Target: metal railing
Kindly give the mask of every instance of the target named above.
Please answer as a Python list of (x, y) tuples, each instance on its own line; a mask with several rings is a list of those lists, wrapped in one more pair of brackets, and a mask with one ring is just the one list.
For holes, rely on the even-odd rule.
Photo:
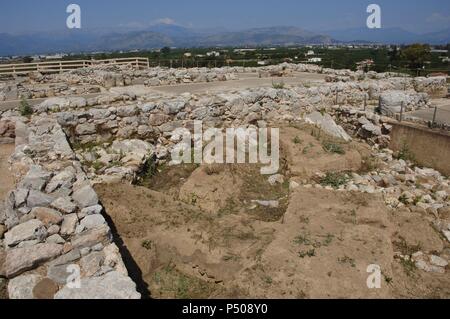
[(13, 64), (0, 64), (0, 75), (21, 75), (36, 71), (42, 73), (63, 73), (61, 72), (97, 65), (130, 65), (138, 69), (142, 69), (149, 68), (150, 63), (148, 58), (135, 57), (137, 58), (123, 58), (100, 60), (77, 60), (57, 61)]

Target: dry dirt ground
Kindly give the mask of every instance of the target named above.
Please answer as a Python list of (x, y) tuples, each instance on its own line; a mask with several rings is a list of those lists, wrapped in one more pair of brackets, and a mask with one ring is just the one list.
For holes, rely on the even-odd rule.
[[(141, 291), (151, 298), (421, 298), (450, 298), (450, 279), (448, 275), (425, 273), (408, 264), (394, 259), (394, 251), (411, 252), (420, 248), (427, 251), (442, 250), (444, 243), (425, 217), (408, 212), (388, 210), (381, 196), (350, 192), (300, 187), (293, 190), (289, 188), (289, 179), (301, 181), (316, 179), (315, 172), (362, 171), (383, 163), (370, 162), (370, 152), (364, 144), (356, 142), (338, 144), (307, 126), (282, 128), (281, 135), (283, 159), (281, 173), (287, 177), (284, 183), (271, 186), (265, 176), (260, 175), (257, 167), (246, 165), (230, 165), (161, 167), (157, 173), (146, 177), (137, 185), (122, 184), (96, 185), (96, 189), (106, 210), (133, 277), (139, 282)], [(367, 268), (371, 263), (381, 266), (383, 279), (381, 289), (368, 289), (366, 282), (368, 277)], [(279, 200), (279, 207), (267, 207), (256, 204), (255, 200)]]
[[(14, 145), (6, 144), (0, 144), (0, 201), (4, 200), (7, 194), (14, 186), (14, 180), (12, 175), (9, 169), (8, 159), (14, 150)], [(7, 297), (6, 286), (7, 288), (6, 282), (7, 281), (3, 281), (0, 277), (0, 299), (4, 299)]]

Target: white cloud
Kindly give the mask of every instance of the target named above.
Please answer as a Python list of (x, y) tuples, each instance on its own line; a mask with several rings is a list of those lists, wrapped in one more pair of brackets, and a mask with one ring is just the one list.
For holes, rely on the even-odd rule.
[(174, 19), (168, 18), (159, 18), (161, 19), (154, 20), (153, 23), (156, 24), (162, 24), (173, 25), (177, 25), (177, 23)]
[(443, 15), (445, 14), (434, 12), (436, 13), (431, 14), (426, 20), (428, 23), (439, 24), (450, 24), (450, 15)]

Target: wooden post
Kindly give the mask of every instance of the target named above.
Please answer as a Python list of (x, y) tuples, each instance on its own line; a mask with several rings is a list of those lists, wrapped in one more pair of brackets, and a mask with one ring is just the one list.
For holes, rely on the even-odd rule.
[(339, 94), (337, 90), (336, 92), (336, 96), (335, 105), (338, 105), (338, 100)]
[(365, 95), (364, 98), (364, 109), (363, 107), (364, 111), (366, 111), (367, 105), (367, 95)]
[(432, 128), (435, 126), (437, 113), (437, 105), (434, 110), (432, 125)]
[(170, 67), (172, 70), (172, 64), (173, 66), (172, 60), (171, 58), (170, 63)]
[(400, 117), (399, 121), (402, 122), (403, 118), (404, 104), (403, 100), (401, 103), (401, 106)]
[(62, 66), (62, 62), (59, 62), (59, 65), (60, 73), (64, 72), (63, 71)]

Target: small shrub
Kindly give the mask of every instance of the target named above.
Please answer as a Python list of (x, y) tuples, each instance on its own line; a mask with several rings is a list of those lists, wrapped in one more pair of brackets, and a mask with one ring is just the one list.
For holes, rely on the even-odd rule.
[(303, 251), (299, 252), (299, 257), (301, 258), (310, 257), (310, 258), (315, 256), (315, 249), (311, 249), (307, 251)]
[(224, 169), (223, 165), (217, 164), (211, 164), (206, 166), (205, 166), (204, 170), (206, 174), (210, 176), (212, 175), (216, 175), (221, 173)]
[(330, 172), (328, 173), (327, 173), (325, 177), (324, 177), (320, 180), (320, 184), (323, 186), (330, 186), (336, 189), (343, 185), (347, 184), (348, 180), (349, 182), (349, 178), (346, 174), (340, 173), (336, 173)]
[(414, 262), (410, 259), (407, 260), (402, 258), (401, 260), (400, 258), (400, 262), (403, 267), (404, 270), (407, 276), (412, 277), (416, 269), (416, 266)]
[(283, 82), (277, 82), (279, 83), (272, 82), (272, 87), (275, 89), (284, 89), (285, 87), (285, 83)]
[(20, 104), (19, 110), (21, 115), (24, 116), (29, 116), (33, 114), (33, 110), (29, 103), (28, 102), (25, 98), (22, 98)]
[(103, 168), (104, 166), (104, 164), (103, 163), (99, 161), (96, 161), (92, 163), (92, 167), (97, 171)]
[(293, 139), (293, 143), (296, 144), (301, 144), (302, 143), (301, 139), (297, 136)]
[(323, 145), (324, 150), (330, 153), (336, 153), (334, 154), (344, 155), (345, 153), (345, 152), (342, 146), (339, 144), (334, 143), (330, 142), (324, 142)]
[(402, 160), (414, 162), (415, 161), (415, 157), (413, 153), (410, 150), (407, 144), (405, 143), (403, 143), (402, 147), (398, 153), (397, 158)]
[(338, 258), (338, 262), (342, 263), (343, 264), (348, 264), (352, 267), (355, 268), (356, 266), (355, 261), (354, 259), (347, 256), (343, 256), (345, 257)]
[(143, 242), (142, 240), (141, 246), (147, 250), (151, 250), (152, 246), (152, 241), (150, 240), (144, 240)]

